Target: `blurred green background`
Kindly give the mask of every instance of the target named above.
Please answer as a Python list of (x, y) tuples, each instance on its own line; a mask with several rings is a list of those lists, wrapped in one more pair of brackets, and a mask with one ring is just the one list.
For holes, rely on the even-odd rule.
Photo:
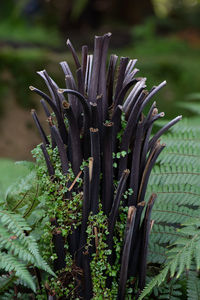
[(165, 110), (167, 118), (180, 114), (188, 116), (188, 112), (176, 105), (178, 102), (189, 101), (191, 94), (200, 93), (200, 1), (196, 0), (95, 0), (1, 0), (0, 5), (0, 157), (17, 160), (32, 159), (30, 151), (40, 140), (29, 112), (32, 107), (36, 108), (45, 127), (45, 118), (40, 108), (39, 102), (40, 98), (31, 94), (28, 88), (30, 84), (44, 89), (44, 83), (35, 72), (45, 68), (58, 83), (60, 87), (64, 87), (64, 77), (58, 63), (63, 60), (67, 60), (71, 66), (72, 59), (65, 44), (68, 37), (76, 49), (80, 49), (81, 45), (88, 43), (91, 53), (93, 49), (93, 36), (108, 32), (113, 33), (110, 49), (110, 52), (120, 55), (138, 59), (137, 67), (141, 70), (137, 75), (147, 77), (148, 89), (166, 79), (168, 84), (160, 93), (156, 100), (161, 111)]

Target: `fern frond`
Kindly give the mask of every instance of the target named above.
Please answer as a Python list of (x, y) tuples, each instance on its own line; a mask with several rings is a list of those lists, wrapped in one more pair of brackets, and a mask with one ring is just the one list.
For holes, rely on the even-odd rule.
[(31, 229), (23, 217), (19, 215), (5, 210), (6, 211), (0, 211), (0, 268), (7, 272), (11, 271), (24, 282), (27, 283), (35, 292), (35, 284), (32, 277), (28, 271), (27, 265), (31, 264), (45, 271), (54, 276), (54, 274), (51, 269), (41, 256), (39, 252), (38, 246), (34, 238), (30, 233), (28, 236), (27, 232)]
[(178, 238), (182, 237), (181, 233), (175, 231), (173, 226), (164, 225), (158, 224), (154, 224), (154, 225), (151, 232), (151, 242), (153, 243), (166, 244), (175, 242)]
[(164, 281), (168, 273), (172, 277), (176, 276), (176, 279), (180, 277), (184, 270), (189, 270), (192, 264), (193, 260), (195, 261), (197, 269), (199, 269), (200, 265), (200, 256), (199, 252), (200, 248), (200, 231), (197, 225), (199, 225), (199, 220), (192, 225), (192, 218), (189, 223), (191, 225), (186, 224), (182, 224), (186, 226), (177, 230), (183, 235), (175, 241), (174, 240), (173, 249), (169, 250), (167, 254), (168, 258), (165, 264), (165, 266), (161, 273), (156, 276), (146, 287), (143, 291), (139, 299), (143, 299), (155, 286), (159, 286)]
[(2, 275), (0, 278), (0, 293), (1, 293), (9, 288), (9, 287), (16, 279), (16, 277), (12, 275), (8, 276), (9, 275)]
[(189, 219), (187, 218), (198, 218), (199, 214), (199, 211), (197, 210), (192, 209), (185, 206), (173, 205), (173, 203), (163, 203), (160, 205), (161, 204), (157, 202), (157, 206), (155, 203), (154, 211), (152, 213), (152, 218), (158, 222), (164, 222), (174, 224), (180, 224), (185, 222)]
[(193, 269), (189, 271), (187, 282), (187, 299), (190, 300), (200, 300), (200, 279), (196, 270), (193, 267)]
[(36, 286), (31, 275), (28, 271), (25, 264), (21, 262), (15, 257), (12, 254), (0, 252), (0, 269), (2, 269), (6, 271), (7, 272), (15, 272), (16, 276), (20, 277), (23, 281), (27, 283), (30, 288), (35, 292), (36, 290)]
[(156, 297), (156, 299), (166, 299), (175, 300), (179, 300), (182, 295), (181, 288), (181, 286), (178, 282), (177, 284), (177, 280), (173, 278), (168, 282), (164, 283), (159, 287), (157, 288), (156, 286), (153, 290), (153, 292)]
[(155, 263), (163, 264), (166, 260), (167, 259), (166, 250), (164, 247), (156, 243), (152, 242), (152, 239), (149, 244), (149, 248), (150, 248), (148, 252), (148, 262)]

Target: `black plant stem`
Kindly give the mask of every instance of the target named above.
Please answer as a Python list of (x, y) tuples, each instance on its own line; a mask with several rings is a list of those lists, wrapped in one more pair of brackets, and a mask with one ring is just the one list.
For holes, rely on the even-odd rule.
[(153, 126), (153, 122), (152, 121), (153, 117), (158, 111), (156, 107), (156, 102), (154, 102), (151, 107), (145, 120), (144, 129), (145, 133), (144, 136), (143, 147), (141, 157), (141, 164), (140, 173), (140, 177), (141, 179), (145, 166), (146, 162), (146, 158), (148, 150), (149, 139), (152, 131)]
[(80, 69), (77, 69), (76, 73), (77, 75), (78, 89), (79, 92), (84, 95), (84, 79), (82, 71), (82, 68), (78, 68)]
[(112, 54), (110, 57), (108, 69), (107, 78), (107, 90), (108, 104), (109, 108), (112, 104), (113, 100), (113, 92), (114, 80), (116, 65), (118, 57), (117, 55)]
[(103, 209), (107, 215), (109, 214), (112, 206), (113, 198), (113, 154), (112, 143), (113, 123), (111, 122), (107, 123), (104, 123), (103, 135), (104, 137), (103, 142), (102, 153), (103, 151), (102, 162), (102, 171), (103, 175), (102, 192), (102, 203)]
[(148, 150), (151, 149), (152, 149), (152, 148), (155, 144), (157, 140), (158, 140), (161, 135), (162, 135), (170, 128), (182, 119), (182, 116), (178, 116), (172, 120), (157, 132), (154, 136), (150, 141), (148, 146)]
[(141, 178), (145, 168), (146, 162), (146, 158), (148, 151), (148, 146), (149, 140), (152, 130), (153, 124), (150, 124), (150, 125), (146, 131), (146, 133), (144, 137), (143, 146), (141, 155), (141, 159), (140, 176), (140, 180)]
[(120, 300), (125, 299), (126, 285), (127, 278), (128, 272), (128, 267), (130, 252), (132, 238), (135, 221), (136, 212), (136, 208), (134, 206), (130, 206), (128, 212), (127, 222), (127, 226), (125, 234), (124, 244), (122, 256), (121, 266), (119, 284), (118, 291), (117, 300)]
[(146, 122), (145, 127), (149, 128), (148, 127), (148, 124), (152, 117), (152, 114), (155, 114), (152, 112), (156, 111), (154, 110), (157, 109), (156, 106), (156, 101), (154, 101), (150, 108), (148, 113), (146, 117), (145, 124)]
[(56, 300), (56, 296), (48, 295), (48, 300)]
[(37, 114), (33, 108), (31, 111), (31, 114), (35, 123), (37, 127), (43, 142), (45, 145), (49, 145), (50, 144), (48, 139), (43, 129), (37, 116)]
[(64, 239), (63, 238), (57, 222), (56, 219), (50, 219), (52, 227), (53, 226), (55, 226), (53, 233), (53, 242), (55, 249), (55, 251), (57, 255), (57, 259), (55, 260), (54, 261), (54, 271), (57, 271), (62, 269), (65, 268), (66, 264), (65, 257), (66, 253), (65, 255)]
[(64, 143), (67, 145), (68, 137), (67, 132), (63, 119), (58, 110), (54, 102), (44, 93), (38, 89), (34, 87), (31, 86), (29, 87), (31, 91), (34, 91), (45, 99), (52, 109), (55, 114), (58, 123), (58, 127), (62, 138)]
[(41, 99), (40, 102), (41, 103), (47, 117), (50, 117), (51, 115), (46, 104), (44, 99)]
[(102, 112), (103, 122), (108, 119), (108, 105), (107, 92), (107, 88), (106, 83), (107, 85), (106, 78), (106, 61), (109, 43), (111, 35), (111, 33), (108, 33), (103, 36), (103, 41), (101, 59), (101, 64), (99, 78), (98, 95), (101, 94), (102, 96)]
[(88, 158), (90, 155), (90, 139), (89, 128), (91, 125), (91, 117), (90, 108), (88, 103), (83, 95), (76, 91), (68, 89), (60, 89), (59, 92), (61, 93), (65, 93), (75, 95), (81, 103), (83, 108), (84, 114), (84, 121), (83, 140), (83, 151), (84, 159), (88, 159)]
[(114, 102), (113, 115), (115, 111), (115, 110), (118, 105), (122, 105), (123, 103), (124, 98), (126, 94), (132, 85), (133, 85), (138, 82), (139, 79), (135, 78), (131, 80), (118, 92), (120, 93), (116, 94), (115, 95)]
[[(124, 151), (128, 154), (128, 149), (131, 141), (131, 137), (134, 138), (135, 136), (135, 129), (137, 125), (136, 118), (137, 113), (140, 102), (141, 101), (143, 100), (143, 96), (141, 96), (145, 93), (142, 93), (135, 104), (130, 115), (125, 129), (123, 134), (121, 143), (120, 147), (120, 151)], [(127, 155), (123, 157), (121, 157), (119, 164), (118, 177), (119, 179), (124, 169), (126, 169), (127, 165), (127, 161), (128, 155)]]
[(76, 66), (77, 69), (81, 67), (78, 57), (74, 48), (70, 40), (68, 38), (66, 43), (71, 52), (75, 62)]
[(74, 90), (68, 89), (59, 89), (59, 93), (65, 93), (75, 95), (79, 101), (80, 101), (83, 108), (84, 114), (85, 123), (84, 126), (84, 131), (87, 131), (89, 129), (90, 125), (90, 108), (88, 103), (83, 95), (78, 92)]
[(102, 147), (103, 129), (103, 113), (102, 108), (103, 110), (102, 103), (102, 95), (98, 95), (96, 98), (97, 107), (98, 115), (99, 128), (100, 140), (101, 145)]
[[(125, 192), (127, 179), (129, 175), (130, 171), (127, 169), (126, 171), (125, 169), (119, 181), (116, 193), (112, 206), (108, 222), (108, 228), (109, 234), (107, 240), (108, 247), (112, 250), (113, 246), (113, 237), (115, 225), (117, 219), (120, 202), (124, 193)], [(112, 257), (112, 255), (108, 257)]]
[(113, 152), (116, 153), (117, 151), (118, 143), (117, 134), (120, 132), (121, 128), (121, 120), (122, 110), (122, 106), (118, 105), (116, 108), (114, 113), (111, 119), (111, 122), (113, 122), (113, 134), (112, 138), (113, 148)]
[(61, 161), (61, 165), (63, 174), (67, 174), (69, 166), (68, 165), (68, 160), (66, 151), (65, 146), (62, 140), (58, 130), (57, 129), (55, 125), (54, 125), (50, 128), (52, 128), (52, 133), (57, 146)]
[(99, 130), (99, 123), (98, 116), (97, 103), (91, 102), (90, 101), (91, 113), (91, 126), (94, 128), (98, 128)]
[[(121, 56), (120, 61), (118, 76), (116, 86), (115, 93), (115, 97), (113, 98), (117, 99), (118, 96), (123, 87), (123, 85), (125, 74), (126, 69), (129, 59), (128, 57), (122, 57)], [(120, 103), (116, 103), (116, 105), (122, 104)]]
[[(62, 61), (64, 62), (60, 62), (60, 64), (65, 75), (65, 80), (68, 75), (71, 79), (72, 88), (76, 90), (77, 88), (76, 89), (76, 84), (74, 78), (70, 69), (67, 63), (68, 62)], [(67, 82), (66, 83), (67, 85)]]
[(101, 57), (102, 51), (103, 37), (101, 36), (95, 36), (94, 47), (93, 63), (92, 70), (92, 79), (90, 82), (90, 84), (88, 94), (88, 98), (90, 102), (95, 102), (98, 94), (98, 85), (100, 73), (101, 63)]
[(80, 170), (80, 165), (81, 167), (83, 157), (82, 156), (81, 145), (79, 129), (74, 115), (72, 110), (69, 104), (65, 101), (63, 101), (63, 104), (64, 112), (67, 117), (69, 125), (69, 132), (71, 148), (70, 151), (71, 149), (70, 157), (72, 157), (72, 162), (71, 160), (72, 165), (72, 169), (74, 173), (75, 176), (78, 176), (77, 175)]
[(136, 206), (139, 186), (140, 164), (140, 160), (142, 143), (143, 136), (144, 122), (140, 122), (137, 127), (136, 131), (136, 135), (134, 144), (134, 148), (132, 154), (132, 162), (130, 180), (130, 189), (131, 187), (133, 191), (133, 195), (130, 195), (128, 201), (128, 205), (131, 206)]
[(85, 94), (88, 95), (90, 87), (92, 70), (93, 55), (88, 55), (87, 58), (87, 65), (85, 77)]
[[(74, 114), (77, 120), (78, 120), (81, 110), (80, 104), (78, 99), (72, 94), (70, 93), (71, 94), (67, 94), (68, 98), (68, 102), (69, 102), (72, 108)], [(65, 81), (67, 89), (71, 90), (75, 90), (76, 92), (77, 88), (73, 85), (73, 80), (71, 76), (70, 75), (66, 75), (65, 77)], [(60, 89), (58, 91), (61, 95), (61, 89)]]
[(58, 94), (57, 89), (58, 91), (58, 87), (57, 85), (50, 77), (46, 71), (47, 70), (43, 70), (43, 71), (39, 73), (43, 73), (43, 78), (46, 79), (46, 80), (49, 84), (51, 88), (54, 95), (55, 103), (59, 112), (60, 115), (62, 115), (62, 109), (61, 104), (63, 99), (63, 95)]
[(39, 74), (44, 80), (47, 86), (51, 96), (53, 102), (56, 104), (56, 101), (54, 91), (52, 89), (52, 81), (50, 84), (49, 81), (44, 74), (44, 72), (45, 70), (41, 71), (38, 71), (37, 74)]
[(151, 223), (151, 213), (155, 200), (157, 197), (157, 195), (156, 194), (152, 194), (148, 202), (146, 210), (145, 215), (142, 226), (142, 239), (140, 255), (139, 270), (139, 276), (138, 287), (141, 292), (145, 286), (146, 273), (147, 257), (148, 248), (149, 238)]
[(84, 278), (84, 298), (85, 300), (89, 300), (93, 298), (93, 289), (92, 284), (91, 273), (89, 259), (89, 254), (85, 253), (83, 256), (83, 262)]
[(85, 167), (84, 168), (84, 176), (83, 193), (83, 197), (82, 216), (81, 230), (80, 237), (79, 249), (78, 258), (78, 264), (80, 265), (81, 263), (83, 250), (84, 246), (86, 243), (87, 236), (86, 232), (87, 228), (87, 223), (90, 210), (90, 199), (89, 188), (90, 184), (89, 180), (89, 167), (87, 166)]
[(163, 81), (162, 83), (157, 86), (158, 87), (152, 88), (152, 89), (147, 96), (141, 106), (136, 119), (139, 119), (141, 113), (144, 109), (147, 104), (148, 104), (151, 99), (160, 89), (166, 85), (166, 81)]
[[(82, 60), (81, 65), (82, 63), (81, 69), (82, 67), (82, 72), (84, 83), (85, 81), (85, 77), (87, 65), (87, 59), (88, 51), (88, 47), (89, 46), (86, 45), (82, 46)], [(85, 95), (85, 91), (84, 89), (84, 93)]]
[(146, 78), (141, 78), (140, 81), (137, 82), (135, 86), (130, 93), (125, 101), (123, 105), (123, 109), (126, 113), (128, 116), (130, 113), (131, 109), (134, 105), (137, 100), (138, 97), (144, 89), (146, 87), (145, 82)]
[(54, 135), (52, 129), (53, 124), (54, 126), (53, 121), (51, 115), (48, 119), (49, 127), (50, 127), (51, 139), (51, 145), (52, 149), (55, 149), (56, 145), (56, 140), (55, 142)]
[(136, 214), (135, 221), (132, 238), (131, 245), (130, 253), (129, 264), (128, 276), (131, 277), (135, 277), (137, 272), (138, 266), (138, 259), (139, 251), (138, 252), (137, 249), (138, 246), (138, 251), (139, 249), (138, 245), (140, 239), (138, 238), (140, 226), (141, 218), (142, 213), (145, 206), (145, 201), (138, 203), (136, 208), (137, 208)]
[(93, 158), (92, 176), (91, 181), (90, 189), (91, 209), (91, 210), (93, 214), (97, 214), (98, 212), (99, 200), (99, 196), (100, 176), (100, 145), (99, 130), (95, 128), (90, 128), (91, 144), (91, 155)]
[(138, 202), (140, 202), (144, 200), (145, 195), (148, 182), (149, 177), (152, 169), (155, 163), (157, 158), (166, 145), (164, 144), (160, 144), (158, 141), (157, 144), (151, 154), (150, 154), (145, 167), (141, 181), (140, 188), (138, 195)]
[(42, 150), (46, 163), (48, 171), (50, 177), (54, 176), (55, 172), (55, 171), (50, 160), (50, 158), (48, 154), (47, 150), (44, 144), (40, 144), (42, 145), (40, 146)]

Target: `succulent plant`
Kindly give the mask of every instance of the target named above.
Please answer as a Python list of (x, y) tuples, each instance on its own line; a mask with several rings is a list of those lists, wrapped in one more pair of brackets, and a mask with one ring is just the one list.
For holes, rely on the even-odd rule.
[[(150, 174), (157, 158), (166, 145), (160, 142), (161, 135), (180, 120), (181, 116), (175, 118), (153, 135), (152, 130), (155, 121), (163, 117), (164, 113), (159, 113), (155, 102), (148, 107), (154, 95), (166, 84), (165, 80), (157, 86), (153, 86), (150, 91), (146, 91), (146, 78), (136, 77), (138, 70), (135, 66), (137, 60), (124, 57), (118, 59), (117, 55), (111, 54), (107, 68), (108, 49), (111, 33), (100, 36), (96, 36), (94, 40), (94, 53), (89, 55), (87, 46), (83, 46), (80, 60), (70, 41), (66, 43), (73, 56), (76, 71), (74, 76), (66, 61), (60, 63), (65, 76), (65, 88), (60, 88), (45, 70), (38, 72), (45, 82), (49, 91), (49, 95), (31, 85), (30, 89), (42, 97), (41, 103), (47, 116), (50, 130), (50, 136), (46, 135), (38, 119), (36, 112), (32, 110), (32, 115), (42, 139), (41, 147), (52, 182), (55, 176), (54, 166), (48, 153), (48, 149), (58, 148), (63, 176), (67, 174), (71, 166), (75, 177), (74, 182), (67, 182), (68, 190), (64, 201), (73, 198), (72, 192), (80, 190), (80, 186), (76, 182), (79, 177), (83, 177), (82, 223), (79, 228), (73, 231), (72, 223), (73, 238), (64, 239), (60, 233), (56, 234), (53, 239), (57, 256), (57, 266), (56, 270), (64, 268), (66, 264), (64, 252), (65, 243), (68, 243), (74, 263), (82, 272), (80, 276), (83, 279), (77, 290), (77, 295), (85, 299), (93, 299), (93, 282), (91, 276), (91, 263), (93, 255), (97, 250), (95, 239), (98, 235), (98, 228), (94, 227), (94, 245), (86, 252), (88, 219), (90, 215), (96, 216), (101, 209), (107, 220), (107, 228), (108, 232), (105, 243), (110, 251), (108, 262), (112, 268), (116, 258), (114, 242), (115, 228), (119, 215), (119, 206), (127, 207), (127, 218), (123, 244), (121, 250), (121, 263), (120, 272), (117, 273), (118, 289), (117, 299), (124, 299), (126, 294), (126, 287), (127, 279), (134, 278), (132, 295), (138, 296), (145, 285), (149, 233), (153, 224), (151, 220), (151, 211), (156, 197), (154, 193), (145, 204), (145, 195)], [(111, 283), (111, 277), (107, 274), (106, 284), (109, 289)], [(88, 161), (83, 172), (79, 169), (84, 161)], [(56, 218), (52, 221), (56, 227)], [(148, 109), (148, 113), (143, 114)]]

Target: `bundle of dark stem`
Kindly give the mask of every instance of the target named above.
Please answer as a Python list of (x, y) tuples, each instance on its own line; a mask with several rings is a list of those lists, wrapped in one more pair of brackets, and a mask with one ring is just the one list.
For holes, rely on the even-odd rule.
[[(80, 60), (69, 39), (66, 43), (72, 54), (76, 68), (76, 76), (73, 75), (66, 61), (60, 63), (65, 76), (66, 89), (60, 89), (54, 81), (45, 70), (37, 73), (45, 80), (50, 96), (35, 87), (29, 88), (42, 97), (41, 102), (49, 122), (50, 132), (50, 139), (45, 133), (38, 119), (36, 112), (32, 110), (32, 115), (39, 131), (43, 142), (41, 146), (45, 159), (49, 174), (53, 179), (54, 169), (47, 151), (48, 147), (58, 147), (63, 174), (67, 174), (70, 163), (75, 176), (83, 176), (83, 191), (82, 224), (80, 230), (75, 230), (68, 241), (70, 250), (76, 265), (83, 270), (83, 278), (80, 295), (84, 299), (89, 299), (93, 297), (90, 267), (90, 255), (84, 252), (87, 236), (86, 232), (89, 213), (98, 214), (100, 202), (104, 212), (108, 218), (108, 233), (107, 244), (112, 253), (109, 257), (109, 262), (111, 266), (115, 259), (113, 238), (116, 222), (118, 218), (120, 202), (128, 208), (127, 223), (124, 238), (121, 260), (121, 270), (119, 276), (118, 299), (125, 299), (127, 278), (135, 277), (137, 283), (135, 287), (134, 295), (138, 296), (145, 285), (148, 243), (151, 224), (151, 211), (156, 197), (153, 193), (146, 205), (144, 201), (149, 177), (158, 156), (166, 145), (160, 143), (160, 136), (181, 119), (181, 115), (175, 118), (159, 130), (156, 134), (152, 136), (152, 128), (155, 121), (163, 117), (164, 113), (158, 113), (155, 102), (150, 106), (148, 113), (144, 115), (152, 98), (166, 83), (165, 81), (154, 87), (149, 91), (146, 90), (146, 78), (135, 77), (138, 71), (135, 67), (136, 60), (125, 57), (119, 58), (115, 55), (110, 55), (108, 67), (107, 66), (108, 47), (111, 35), (110, 33), (101, 36), (96, 36), (94, 40), (94, 55), (88, 54), (88, 46), (82, 46), (82, 55)], [(60, 233), (54, 236), (53, 240), (58, 258), (54, 269), (58, 270), (65, 267), (64, 241)], [(83, 161), (89, 159), (89, 165), (84, 168), (84, 172), (80, 175), (80, 167)], [(124, 199), (123, 194), (128, 189), (133, 189), (133, 194)], [(123, 154), (119, 159), (113, 158), (113, 153)], [(68, 194), (77, 188), (76, 183), (69, 190)], [(122, 122), (127, 125), (122, 131)], [(64, 125), (66, 117), (68, 121), (68, 126)], [(52, 112), (54, 113), (56, 121), (52, 119)], [(107, 283), (109, 288), (110, 281), (108, 277)], [(118, 182), (117, 189), (113, 183)], [(144, 218), (141, 216), (145, 208)], [(56, 220), (51, 221), (56, 224)]]

